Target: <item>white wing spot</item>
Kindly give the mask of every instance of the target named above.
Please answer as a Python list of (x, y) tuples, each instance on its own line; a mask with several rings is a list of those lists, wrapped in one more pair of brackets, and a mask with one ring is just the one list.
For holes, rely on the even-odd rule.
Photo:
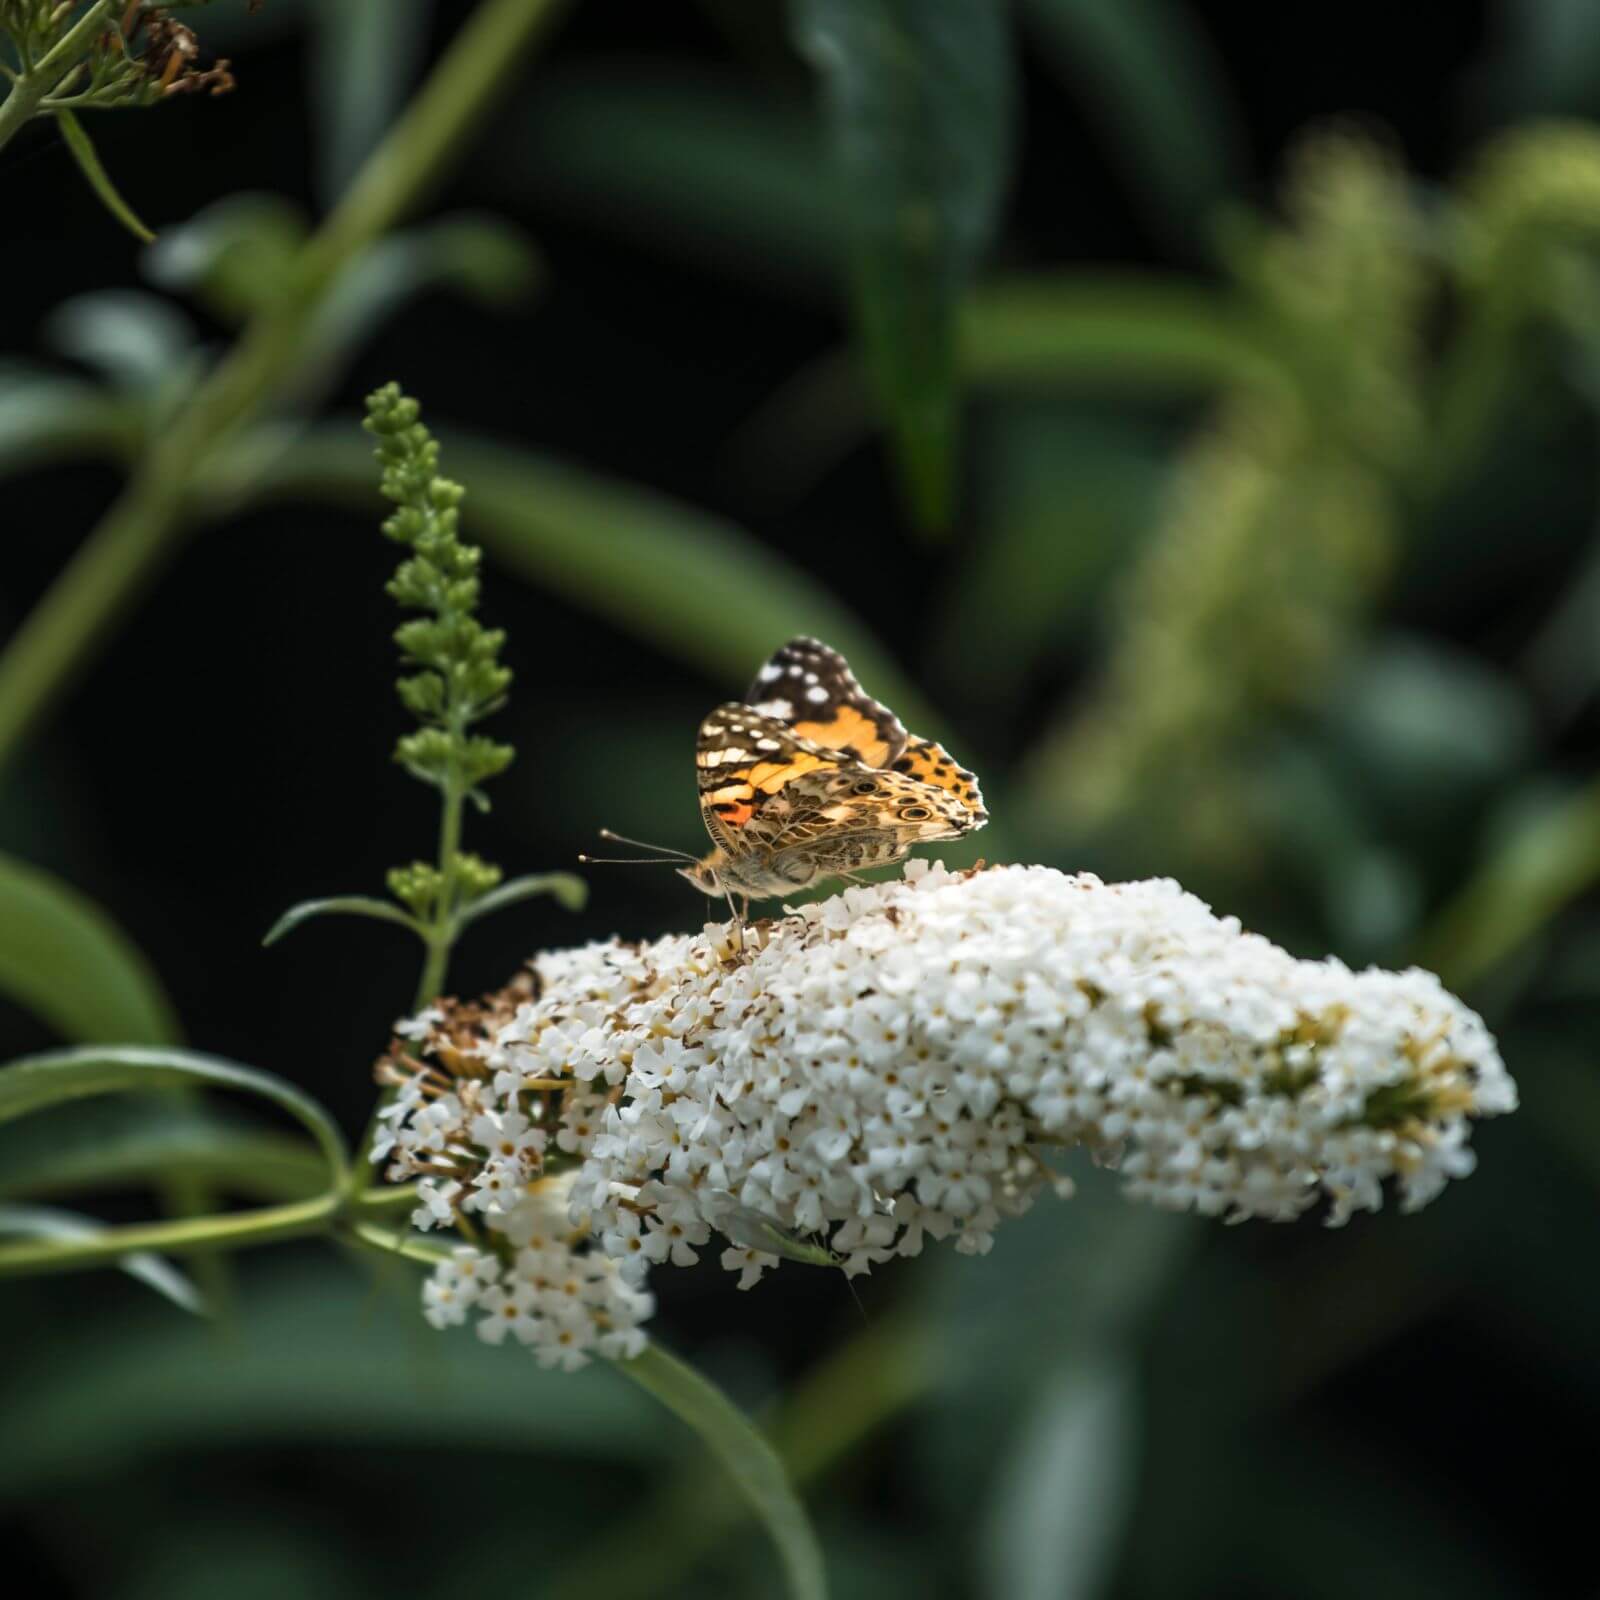
[(758, 675), (760, 681), (769, 682), (780, 676), (783, 669), (776, 663), (769, 663), (761, 669)]
[(806, 690), (806, 699), (814, 703), (825, 703), (829, 697), (827, 689), (819, 684), (815, 684)]
[(781, 748), (780, 741), (770, 738), (763, 738), (756, 741), (756, 746), (758, 750), (767, 751), (775, 751)]

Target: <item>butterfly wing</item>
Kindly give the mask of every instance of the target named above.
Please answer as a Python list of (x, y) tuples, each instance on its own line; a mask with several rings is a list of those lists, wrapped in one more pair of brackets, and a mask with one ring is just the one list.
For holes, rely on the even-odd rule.
[(987, 824), (988, 816), (975, 775), (958, 765), (938, 743), (912, 735), (899, 757), (891, 763), (894, 771), (939, 790), (957, 800), (968, 815), (967, 831), (974, 831)]
[(697, 740), (696, 763), (702, 817), (713, 842), (732, 855), (744, 855), (757, 848), (767, 847), (793, 809), (792, 785), (803, 776), (858, 765), (849, 754), (820, 746), (745, 703), (728, 702), (714, 709), (702, 723)]
[(840, 654), (814, 638), (799, 637), (780, 647), (759, 671), (744, 699), (756, 712), (788, 727), (796, 737), (834, 751), (845, 752), (868, 767), (887, 767), (901, 754), (908, 742), (908, 733), (895, 714), (865, 692)]

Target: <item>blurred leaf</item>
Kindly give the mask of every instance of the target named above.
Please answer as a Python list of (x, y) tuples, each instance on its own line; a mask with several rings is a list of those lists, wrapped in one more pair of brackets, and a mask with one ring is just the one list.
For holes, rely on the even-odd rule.
[[(1060, 407), (1010, 408), (986, 420), (978, 453), (982, 510), (981, 535), (970, 542), (950, 583), (936, 657), (955, 664), (964, 693), (997, 704), (1016, 704), (1032, 670), (1072, 645), (1085, 652), (1111, 576), (1152, 519), (1165, 481), (1166, 460), (1161, 432), (1135, 418), (1122, 420)], [(990, 649), (996, 617), (1005, 617), (1006, 649)]]
[(1044, 44), (1046, 56), (1066, 79), (1073, 103), (1101, 124), (1113, 159), (1149, 201), (1150, 218), (1190, 248), (1213, 208), (1242, 187), (1237, 156), (1242, 137), (1218, 58), (1183, 0), (1023, 0), (1023, 12)]
[[(106, 1231), (103, 1225), (74, 1213), (40, 1206), (0, 1204), (0, 1235), (55, 1239), (77, 1239), (97, 1237)], [(155, 1291), (180, 1309), (198, 1317), (210, 1314), (204, 1299), (192, 1281), (180, 1270), (161, 1256), (146, 1252), (135, 1252), (122, 1257), (118, 1263), (123, 1270)]]
[(1057, 1373), (1042, 1388), (991, 1493), (982, 1540), (984, 1581), (981, 1592), (995, 1600), (1092, 1600), (1103, 1592), (1131, 1507), (1135, 1462), (1135, 1377), (1125, 1364), (1102, 1364)]
[(993, 1251), (980, 1262), (954, 1255), (929, 1264), (932, 1290), (922, 1312), (935, 1344), (939, 1370), (961, 1374), (961, 1382), (938, 1389), (927, 1416), (918, 1459), (932, 1493), (950, 1516), (970, 1506), (976, 1488), (973, 1462), (998, 1463), (1023, 1420), (1037, 1413), (1040, 1392), (1061, 1374), (1124, 1354), (1134, 1345), (1197, 1234), (1192, 1221), (1125, 1201), (1114, 1174), (1074, 1160), (1079, 1192), (1065, 1203), (1044, 1197), (1024, 1217), (1008, 1222)]
[(779, 1553), (786, 1578), (786, 1592), (796, 1600), (825, 1600), (827, 1588), (821, 1551), (804, 1509), (781, 1461), (765, 1438), (723, 1393), (693, 1369), (652, 1343), (634, 1360), (618, 1363), (616, 1369), (640, 1385), (688, 1425), (725, 1469), (757, 1517), (763, 1522)]
[(1475, 122), (1492, 125), (1534, 115), (1593, 115), (1600, 110), (1600, 11), (1588, 0), (1497, 0), (1476, 75), (1492, 106), (1492, 114), (1474, 117)]
[(391, 902), (363, 896), (344, 896), (301, 902), (282, 913), (263, 938), (262, 946), (270, 946), (308, 920), (325, 915), (355, 915), (398, 924), (421, 936), (424, 932), (415, 918)]
[(96, 385), (17, 363), (0, 362), (0, 475), (38, 470), (59, 458), (103, 454), (131, 456), (136, 453), (144, 433), (142, 409)]
[[(814, 633), (845, 653), (862, 680), (930, 738), (940, 736), (940, 720), (871, 634), (819, 584), (733, 525), (647, 490), (451, 430), (442, 430), (454, 476), (469, 487), (463, 514), (468, 528), (504, 566), (721, 679), (742, 686), (778, 641), (800, 633)], [(261, 498), (291, 495), (343, 502), (365, 517), (375, 512), (370, 452), (360, 433), (343, 425), (309, 430), (277, 454), (254, 490)]]
[(55, 1105), (93, 1096), (127, 1090), (210, 1087), (238, 1090), (269, 1100), (301, 1123), (313, 1136), (335, 1178), (343, 1176), (347, 1165), (342, 1135), (325, 1111), (295, 1086), (274, 1075), (193, 1051), (165, 1048), (99, 1046), (34, 1055), (0, 1067), (0, 1123)]
[(1442, 806), (1507, 779), (1533, 748), (1534, 732), (1528, 706), (1510, 679), (1483, 662), (1417, 638), (1396, 635), (1377, 642), (1335, 683), (1327, 712), (1330, 734), (1366, 787), (1377, 810), (1388, 815), (1404, 810), (1419, 820), (1439, 817)]
[(925, 528), (942, 528), (951, 516), (958, 412), (956, 319), (959, 302), (996, 226), (1012, 158), (1012, 68), (1009, 12), (1003, 7), (957, 0), (790, 0), (795, 40), (821, 79), (833, 170), (848, 209), (855, 312), (866, 359), (888, 421), (915, 518)]
[(61, 106), (54, 114), (65, 144), (90, 187), (110, 214), (141, 242), (150, 243), (156, 236), (139, 218), (118, 191), (105, 169), (89, 136), (73, 112)]
[(1453, 987), (1471, 987), (1532, 937), (1600, 877), (1600, 784), (1560, 793), (1542, 784), (1517, 794), (1498, 821), (1481, 866), (1436, 917), (1423, 936), (1415, 960), (1437, 972)]
[(386, 238), (369, 248), (347, 267), (325, 299), (305, 337), (302, 362), (283, 385), (279, 403), (307, 408), (335, 385), (358, 348), (409, 300), (438, 288), (453, 289), (497, 310), (515, 305), (532, 293), (539, 280), (539, 261), (533, 246), (517, 227), (489, 214), (463, 214), (445, 217)]
[(147, 1463), (186, 1451), (235, 1457), (245, 1443), (263, 1448), (311, 1442), (465, 1448), (487, 1463), (508, 1452), (547, 1452), (554, 1458), (649, 1460), (663, 1455), (665, 1440), (642, 1396), (604, 1367), (579, 1375), (542, 1372), (523, 1351), (490, 1348), (463, 1329), (438, 1335), (420, 1322), (420, 1301), (376, 1301), (348, 1269), (325, 1268), (256, 1278), (245, 1286), (237, 1330), (221, 1343), (194, 1326), (120, 1318), (113, 1325), (89, 1323), (31, 1347), (25, 1367), (13, 1362), (6, 1391), (7, 1448), (0, 1460), (0, 1500), (34, 1499), (76, 1484), (113, 1482)]
[(287, 197), (269, 193), (239, 192), (213, 203), (185, 222), (170, 228), (143, 253), (142, 264), (145, 275), (161, 287), (191, 294), (214, 315), (225, 322), (240, 323), (257, 310), (278, 303), (295, 285), (299, 252), (310, 231), (304, 211)]
[(312, 101), (318, 124), (318, 184), (325, 205), (331, 205), (344, 191), (360, 165), (375, 148), (405, 102), (426, 47), (433, 0), (325, 0), (313, 8)]
[(520, 204), (530, 188), (545, 201), (639, 242), (644, 249), (676, 252), (706, 266), (810, 291), (834, 281), (843, 258), (841, 215), (827, 179), (822, 141), (807, 109), (738, 79), (691, 75), (682, 62), (661, 66), (607, 63), (604, 72), (553, 71), (518, 111), (506, 146), (485, 179)]
[(1186, 281), (1128, 273), (1111, 278), (1077, 273), (1048, 277), (1018, 278), (987, 283), (969, 298), (960, 316), (962, 370), (971, 383), (988, 387), (1071, 385), (1140, 392), (1185, 394), (1232, 386), (1257, 387), (1278, 398), (1294, 380), (1259, 319), (1223, 292)]
[(197, 333), (189, 318), (167, 300), (138, 290), (109, 290), (74, 296), (55, 307), (45, 321), (44, 336), (61, 354), (97, 369), (117, 387), (131, 391), (154, 391), (191, 378), (197, 351)]
[(125, 935), (97, 906), (59, 879), (10, 858), (0, 857), (0, 992), (17, 1001), (70, 1040), (165, 1043), (181, 1036), (172, 1006), (153, 970)]
[(301, 1524), (265, 1506), (258, 1516), (232, 1514), (224, 1504), (208, 1503), (205, 1516), (187, 1524), (181, 1539), (158, 1538), (147, 1541), (116, 1563), (117, 1569), (99, 1600), (214, 1600), (221, 1594), (232, 1600), (357, 1600), (392, 1593), (392, 1586), (363, 1578), (342, 1527)]
[(232, 1121), (189, 1099), (175, 1101), (111, 1100), (88, 1104), (79, 1102), (34, 1113), (25, 1122), (0, 1127), (0, 1199), (35, 1198), (155, 1185), (183, 1179), (249, 1198), (292, 1199), (312, 1196), (326, 1187), (327, 1165), (304, 1139), (258, 1130)]
[(469, 905), (459, 916), (459, 925), (464, 927), (484, 916), (532, 897), (549, 895), (568, 911), (581, 911), (588, 901), (588, 886), (583, 879), (568, 873), (548, 873), (517, 878), (503, 884)]

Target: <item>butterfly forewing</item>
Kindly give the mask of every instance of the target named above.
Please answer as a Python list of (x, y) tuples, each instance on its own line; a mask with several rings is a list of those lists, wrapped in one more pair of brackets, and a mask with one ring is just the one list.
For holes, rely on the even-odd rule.
[(908, 732), (894, 713), (866, 694), (840, 653), (812, 638), (800, 636), (781, 647), (759, 671), (746, 694), (746, 702), (759, 712), (789, 727), (795, 735), (827, 748), (847, 752), (866, 765), (877, 768), (889, 765), (907, 745)]

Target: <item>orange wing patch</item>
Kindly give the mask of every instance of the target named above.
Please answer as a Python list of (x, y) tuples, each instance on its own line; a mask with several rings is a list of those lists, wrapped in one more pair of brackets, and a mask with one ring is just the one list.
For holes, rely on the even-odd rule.
[(853, 754), (864, 764), (875, 768), (885, 766), (890, 756), (892, 747), (880, 730), (878, 723), (853, 706), (841, 703), (833, 709), (831, 719), (827, 721), (799, 720), (790, 725), (795, 734), (814, 743)]
[(892, 763), (892, 769), (950, 794), (972, 815), (974, 827), (981, 826), (989, 819), (974, 773), (958, 766), (943, 748), (933, 741), (912, 737), (900, 757)]
[(746, 694), (746, 701), (757, 713), (787, 726), (798, 737), (834, 752), (844, 752), (870, 767), (886, 767), (904, 748), (909, 735), (895, 714), (865, 692), (841, 655), (816, 639), (801, 636), (780, 647), (759, 671)]

